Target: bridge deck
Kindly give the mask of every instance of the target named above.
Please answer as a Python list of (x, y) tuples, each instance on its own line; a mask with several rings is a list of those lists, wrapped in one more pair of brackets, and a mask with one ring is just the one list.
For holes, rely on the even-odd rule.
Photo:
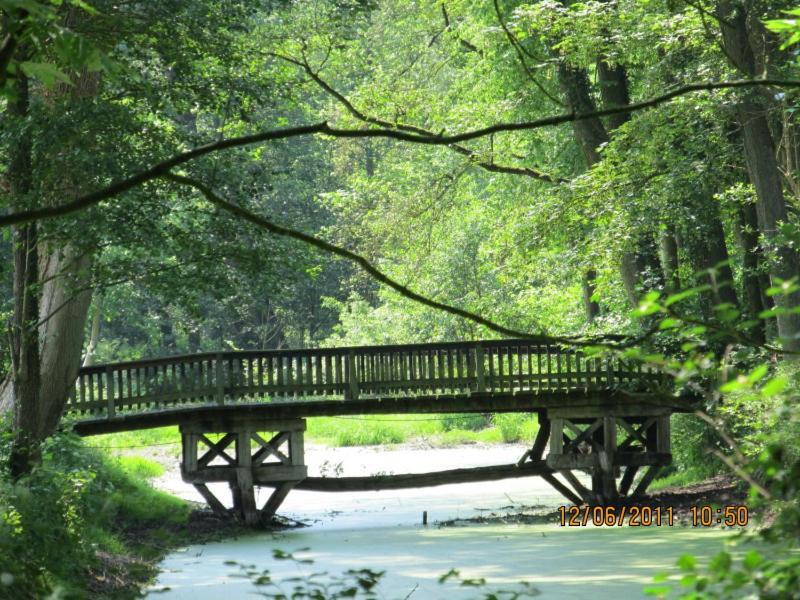
[(221, 405), (189, 405), (142, 412), (119, 413), (112, 417), (83, 418), (73, 424), (75, 432), (83, 436), (176, 425), (189, 419), (222, 422), (233, 417), (281, 420), (312, 417), (378, 414), (397, 414), (535, 412), (557, 407), (579, 407), (589, 415), (593, 406), (605, 412), (612, 412), (616, 409), (630, 414), (633, 406), (669, 408), (671, 412), (689, 411), (689, 405), (671, 396), (662, 394), (631, 395), (623, 391), (602, 393), (573, 390), (572, 391), (522, 392), (507, 394), (473, 393), (469, 395), (452, 395), (364, 398), (356, 400), (320, 400), (284, 402), (232, 403)]
[(80, 422), (75, 429), (86, 434), (179, 423), (189, 411), (209, 412), (215, 406), (217, 414), (253, 411), (274, 419), (314, 416), (387, 413), (474, 412), (528, 411), (558, 406), (636, 402), (674, 403), (668, 392), (666, 378), (640, 364), (610, 356), (587, 357), (581, 350), (520, 340), (490, 341), (298, 350), (228, 352), (180, 356), (95, 366), (81, 369), (73, 394), (67, 404), (67, 414)]

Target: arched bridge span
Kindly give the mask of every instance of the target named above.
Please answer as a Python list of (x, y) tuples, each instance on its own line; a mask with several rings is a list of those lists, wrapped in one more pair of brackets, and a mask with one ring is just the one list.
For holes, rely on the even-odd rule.
[[(589, 356), (580, 349), (522, 340), (487, 341), (292, 350), (241, 351), (197, 354), (92, 366), (81, 369), (66, 409), (78, 434), (87, 435), (179, 424), (183, 442), (182, 475), (194, 485), (218, 513), (226, 511), (205, 484), (216, 480), (230, 483), (236, 512), (250, 524), (273, 514), (291, 488), (349, 491), (433, 485), (471, 480), (540, 475), (573, 502), (608, 502), (628, 493), (641, 466), (647, 468), (632, 494), (642, 494), (662, 466), (670, 462), (669, 414), (689, 407), (673, 397), (671, 380), (639, 363), (611, 355)], [(404, 413), (505, 412), (536, 412), (541, 427), (532, 447), (516, 465), (375, 478), (308, 478), (303, 458), (303, 434), (307, 417), (330, 415)], [(276, 489), (261, 512), (254, 506), (253, 485), (272, 486)], [(592, 474), (591, 490), (581, 484), (572, 470), (584, 470)]]

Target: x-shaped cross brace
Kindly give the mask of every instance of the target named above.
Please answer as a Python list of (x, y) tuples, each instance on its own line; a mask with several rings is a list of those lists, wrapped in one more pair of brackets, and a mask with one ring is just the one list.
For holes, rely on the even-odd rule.
[(589, 427), (582, 431), (577, 425), (568, 420), (564, 421), (565, 425), (576, 434), (575, 438), (571, 440), (565, 437), (564, 455), (571, 450), (577, 450), (579, 445), (583, 442), (589, 442), (592, 446), (594, 451), (602, 451), (603, 447), (596, 442), (591, 436), (603, 425), (603, 419), (601, 418), (594, 421)]
[(619, 450), (628, 450), (636, 441), (641, 444), (643, 449), (647, 449), (647, 444), (646, 433), (648, 429), (656, 423), (656, 418), (650, 417), (641, 424), (637, 429), (630, 423), (623, 419), (617, 419), (617, 422), (626, 432), (628, 434), (626, 438), (618, 447)]
[(261, 447), (257, 451), (252, 458), (252, 465), (262, 464), (269, 456), (274, 456), (283, 464), (290, 465), (291, 461), (289, 457), (279, 450), (279, 447), (290, 438), (290, 432), (279, 432), (267, 442), (257, 433), (252, 434), (252, 439), (256, 441)]
[(233, 433), (228, 433), (222, 437), (219, 441), (215, 442), (211, 441), (205, 435), (200, 434), (198, 439), (208, 446), (209, 450), (205, 452), (203, 456), (198, 459), (198, 467), (201, 468), (207, 467), (217, 456), (223, 459), (229, 464), (236, 465), (236, 460), (223, 451), (238, 437)]

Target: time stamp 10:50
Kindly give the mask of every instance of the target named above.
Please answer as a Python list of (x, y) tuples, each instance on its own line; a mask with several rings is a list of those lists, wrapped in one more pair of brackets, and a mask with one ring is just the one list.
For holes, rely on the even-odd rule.
[[(651, 507), (647, 506), (562, 506), (558, 508), (560, 526), (663, 526), (673, 526), (676, 521), (676, 512), (672, 506)], [(724, 525), (730, 527), (744, 527), (749, 523), (749, 508), (744, 505), (726, 505), (719, 507), (708, 505), (699, 505), (689, 507), (688, 522), (695, 527), (708, 527), (716, 525)]]

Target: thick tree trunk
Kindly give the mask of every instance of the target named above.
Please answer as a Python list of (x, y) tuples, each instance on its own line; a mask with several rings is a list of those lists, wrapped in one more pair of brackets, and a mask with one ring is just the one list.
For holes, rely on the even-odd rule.
[[(593, 112), (596, 108), (590, 93), (589, 81), (585, 69), (575, 68), (561, 62), (558, 68), (558, 77), (561, 90), (566, 100), (569, 110), (580, 113)], [(603, 124), (599, 118), (574, 121), (572, 125), (575, 137), (587, 164), (589, 168), (600, 161), (599, 148), (610, 140)]]
[[(13, 282), (14, 302), (14, 312), (12, 329), (12, 385), (5, 388), (17, 400), (13, 405), (13, 422), (15, 434), (9, 464), (12, 477), (17, 478), (30, 470), (38, 455), (38, 419), (37, 408), (40, 402), (41, 367), (37, 329), (39, 310), (37, 223), (33, 222), (15, 227), (13, 238), (14, 268)], [(25, 209), (32, 189), (32, 140), (26, 132), (12, 147), (9, 168), (9, 190), (16, 210)], [(29, 90), (27, 77), (21, 74), (17, 77), (15, 88), (17, 97), (8, 104), (8, 116), (21, 124), (28, 117), (29, 103)]]
[(41, 386), (40, 409), (40, 436), (45, 437), (53, 432), (62, 415), (64, 405), (78, 372), (83, 344), (87, 317), (92, 293), (89, 287), (89, 274), (92, 259), (85, 255), (79, 255), (71, 248), (55, 249), (44, 246), (40, 263), (40, 277), (43, 282), (40, 318), (42, 324), (39, 331), (42, 371), (44, 375)]
[[(766, 242), (769, 259), (768, 265), (771, 282), (775, 285), (800, 274), (800, 255), (793, 249), (779, 243), (778, 234), (780, 224), (787, 221), (787, 205), (782, 186), (781, 175), (775, 155), (775, 144), (769, 127), (766, 100), (755, 92), (750, 92), (744, 95), (738, 106), (738, 119), (742, 128), (746, 162), (758, 199), (756, 209), (759, 229)], [(763, 57), (764, 45), (760, 44), (754, 49), (748, 17), (745, 6), (725, 0), (718, 4), (723, 43), (726, 53), (736, 68), (750, 77), (758, 77), (763, 73), (764, 63)], [(787, 349), (800, 351), (800, 313), (778, 314), (777, 321), (778, 333)], [(800, 291), (791, 294), (774, 296), (778, 307), (793, 308), (800, 306)]]
[(766, 342), (766, 321), (757, 317), (765, 308), (763, 301), (765, 290), (761, 290), (760, 265), (760, 250), (758, 242), (758, 235), (757, 218), (755, 208), (752, 204), (744, 204), (736, 214), (735, 231), (738, 244), (742, 253), (743, 271), (742, 275), (744, 296), (747, 317), (754, 319), (758, 322), (749, 332), (751, 336), (760, 343)]
[[(41, 442), (55, 431), (79, 368), (87, 314), (91, 298), (90, 281), (91, 257), (78, 252), (67, 243), (37, 240), (36, 224), (32, 223), (15, 229), (15, 258), (14, 291), (15, 297), (13, 382), (0, 390), (7, 395), (0, 400), (0, 406), (12, 407), (14, 416), (15, 442), (10, 465), (15, 477), (26, 473), (38, 459), (38, 449)], [(18, 209), (27, 208), (33, 193), (32, 138), (27, 134), (13, 146), (8, 178), (12, 203)], [(75, 77), (75, 87), (63, 89), (75, 100), (95, 94), (98, 78), (96, 74), (83, 73)], [(9, 116), (22, 120), (28, 117), (28, 87), (25, 78), (19, 75), (17, 99), (9, 105)], [(77, 182), (65, 181), (64, 186), (78, 193)]]
[(730, 265), (730, 259), (726, 244), (726, 240), (721, 221), (717, 211), (712, 211), (706, 223), (706, 229), (701, 235), (702, 242), (698, 253), (698, 267), (711, 273), (705, 278), (712, 288), (712, 297), (715, 305), (728, 304), (738, 308), (739, 304), (734, 284), (733, 275)]

